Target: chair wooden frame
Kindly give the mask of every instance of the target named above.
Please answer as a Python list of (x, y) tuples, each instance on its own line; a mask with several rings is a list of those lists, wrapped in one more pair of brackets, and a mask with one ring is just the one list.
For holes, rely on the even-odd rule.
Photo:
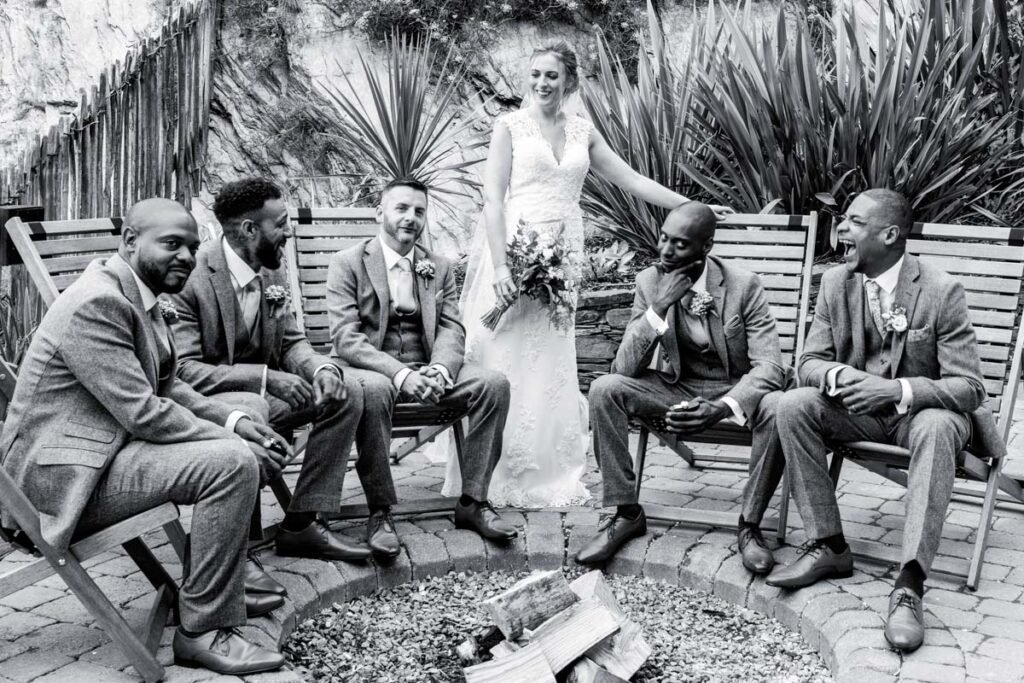
[[(764, 286), (772, 313), (776, 318), (784, 359), (792, 367), (802, 351), (807, 329), (801, 321), (808, 321), (817, 219), (817, 213), (806, 215), (737, 214), (726, 217), (717, 227), (713, 254), (759, 275)], [(664, 421), (659, 417), (641, 418), (636, 458), (637, 496), (641, 489), (646, 452), (651, 435), (685, 459), (691, 467), (700, 467), (698, 460), (682, 442), (739, 445), (751, 446), (750, 430), (724, 421), (701, 433), (680, 438), (666, 431)], [(670, 522), (733, 527), (738, 523), (736, 514), (685, 507), (644, 504), (648, 519)], [(750, 457), (720, 454), (698, 458), (712, 464), (747, 465)], [(766, 528), (775, 528), (780, 542), (785, 537), (785, 525), (767, 517), (761, 524)], [(788, 481), (782, 485), (783, 494), (780, 508), (780, 519), (786, 518), (788, 503)]]
[[(332, 347), (327, 318), (326, 285), (328, 264), (334, 254), (380, 232), (374, 208), (305, 208), (289, 207), (294, 235), (286, 252), (289, 280), (298, 323), (315, 349), (328, 354)], [(408, 439), (391, 456), (392, 462), (397, 463), (411, 452), (449, 429), (453, 430), (457, 452), (461, 453), (464, 445), (467, 411), (408, 403), (400, 403), (395, 406), (393, 414), (392, 439)], [(393, 509), (394, 514), (427, 514), (452, 512), (455, 498), (438, 497), (398, 504)], [(367, 508), (363, 505), (345, 505), (334, 518), (348, 518), (366, 516)]]
[[(1024, 335), (1019, 334), (1024, 308), (1024, 229), (1013, 228), (916, 223), (907, 246), (907, 251), (959, 278), (964, 287), (972, 321), (979, 344), (983, 377), (989, 406), (996, 415), (997, 424), (1003, 441), (1007, 439), (1021, 375)], [(1003, 458), (987, 461), (968, 450), (958, 453), (955, 476), (985, 485), (980, 513), (980, 521), (970, 563), (942, 560), (933, 567), (934, 571), (965, 577), (968, 588), (976, 589), (980, 576), (995, 506), (1001, 489), (1016, 502), (1024, 502), (1024, 492), (1019, 481), (1002, 474)], [(834, 444), (830, 472), (836, 484), (844, 460), (849, 460), (896, 483), (906, 486), (910, 454), (908, 450), (889, 444), (859, 441)], [(859, 541), (850, 543), (855, 554), (892, 562), (899, 561), (891, 547), (876, 542)], [(971, 490), (958, 489), (957, 493), (975, 495)]]
[[(101, 625), (113, 641), (122, 651), (145, 681), (154, 682), (163, 679), (164, 669), (155, 657), (168, 616), (177, 607), (178, 587), (143, 539), (143, 535), (159, 528), (164, 529), (184, 566), (186, 535), (180, 523), (178, 509), (173, 503), (165, 503), (105, 528), (73, 543), (66, 553), (60, 553), (46, 542), (40, 532), (39, 513), (9, 475), (0, 467), (0, 498), (24, 536), (10, 539), (18, 548), (42, 556), (0, 576), (0, 598), (26, 588), (55, 573), (59, 576)], [(141, 634), (128, 623), (83, 568), (83, 562), (120, 544), (157, 590)], [(13, 395), (15, 380), (14, 370), (0, 358), (0, 390), (4, 412)], [(25, 548), (25, 536), (31, 545)]]

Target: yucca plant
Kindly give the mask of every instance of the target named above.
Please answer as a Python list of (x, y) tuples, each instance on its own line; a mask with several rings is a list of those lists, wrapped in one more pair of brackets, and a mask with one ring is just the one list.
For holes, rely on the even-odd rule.
[(323, 82), (319, 85), (340, 114), (342, 132), (336, 136), (368, 164), (367, 171), (383, 183), (393, 178), (416, 178), (430, 187), (432, 196), (443, 209), (454, 211), (451, 199), (456, 196), (471, 197), (467, 189), (479, 187), (479, 182), (470, 170), (481, 158), (464, 159), (463, 152), (469, 152), (485, 144), (473, 131), (475, 110), (467, 113), (459, 106), (458, 87), (465, 69), (451, 60), (451, 51), (442, 56), (436, 52), (430, 40), (398, 35), (387, 46), (386, 74), (382, 78), (361, 53), (359, 57), (370, 100), (368, 105), (346, 74), (344, 90)]

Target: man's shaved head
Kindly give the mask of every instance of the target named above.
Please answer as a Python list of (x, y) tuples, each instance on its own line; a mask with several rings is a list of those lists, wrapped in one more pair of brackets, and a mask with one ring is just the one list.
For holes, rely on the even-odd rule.
[(665, 272), (679, 268), (694, 268), (694, 278), (700, 275), (704, 259), (711, 249), (718, 218), (706, 204), (692, 201), (680, 205), (670, 212), (663, 223), (658, 247), (661, 259), (660, 266)]
[(194, 254), (200, 243), (197, 223), (189, 211), (179, 203), (163, 198), (152, 198), (137, 202), (128, 210), (123, 222), (122, 243), (118, 252), (155, 294), (180, 292), (195, 265)]

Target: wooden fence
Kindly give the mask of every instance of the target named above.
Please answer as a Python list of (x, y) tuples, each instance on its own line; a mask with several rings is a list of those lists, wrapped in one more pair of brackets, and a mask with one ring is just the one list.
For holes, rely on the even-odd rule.
[(212, 82), (212, 55), (215, 44), (219, 0), (199, 0), (180, 9), (166, 21), (159, 37), (148, 39), (99, 76), (99, 80), (82, 99), (77, 115), (65, 117), (25, 153), (22, 162), (0, 171), (0, 203), (42, 205), (47, 220), (57, 220), (122, 215), (135, 200), (156, 196), (172, 198), (188, 206), (200, 188), (205, 161)]

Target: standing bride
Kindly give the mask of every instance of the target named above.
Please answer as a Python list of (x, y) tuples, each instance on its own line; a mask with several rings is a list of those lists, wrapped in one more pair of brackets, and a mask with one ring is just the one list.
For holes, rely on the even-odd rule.
[[(563, 101), (579, 87), (576, 54), (562, 41), (533, 51), (528, 78), (532, 102), (521, 110), (500, 116), (494, 125), (485, 172), (483, 220), (469, 253), (469, 269), (462, 296), (462, 316), (466, 331), (466, 360), (507, 375), (511, 386), (511, 405), (505, 429), (502, 455), (492, 476), (488, 499), (497, 506), (538, 507), (574, 505), (588, 500), (589, 492), (582, 483), (588, 443), (587, 407), (578, 385), (574, 329), (552, 326), (546, 307), (531, 298), (516, 298), (517, 290), (506, 262), (506, 248), (521, 219), (540, 232), (562, 230), (561, 241), (578, 260), (584, 257), (584, 232), (579, 201), (584, 180), (590, 166), (608, 181), (653, 204), (670, 209), (689, 200), (636, 172), (615, 154), (589, 121), (563, 112)], [(444, 493), (457, 496), (462, 484), (457, 457), (449, 457)], [(484, 326), (480, 319), (500, 301), (512, 304), (493, 331)], [(571, 271), (578, 281), (578, 265)]]

